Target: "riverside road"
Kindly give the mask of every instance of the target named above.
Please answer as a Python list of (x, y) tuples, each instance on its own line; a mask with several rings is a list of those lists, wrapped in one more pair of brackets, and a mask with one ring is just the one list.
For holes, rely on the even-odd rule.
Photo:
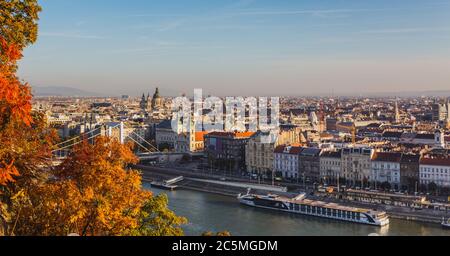
[[(180, 187), (204, 192), (220, 194), (230, 196), (235, 196), (246, 191), (245, 186), (227, 186), (226, 183), (232, 183), (261, 184), (270, 185), (273, 183), (267, 180), (263, 181), (259, 181), (246, 177), (238, 176), (238, 174), (226, 174), (208, 170), (208, 171), (178, 166), (173, 166), (169, 167), (163, 166), (153, 166), (137, 165), (136, 168), (142, 171), (143, 181), (163, 180), (173, 178), (177, 176), (183, 176), (187, 179), (179, 185)], [(309, 195), (308, 197), (314, 199), (342, 204), (350, 206), (376, 209), (385, 211), (393, 218), (397, 218), (409, 220), (438, 223), (444, 218), (450, 217), (450, 212), (428, 209), (417, 210), (407, 207), (366, 203), (344, 200), (340, 200), (332, 198)], [(276, 182), (276, 186), (283, 186), (288, 187), (289, 192), (284, 195), (293, 196), (303, 191), (309, 194), (313, 191), (313, 186), (294, 183)]]

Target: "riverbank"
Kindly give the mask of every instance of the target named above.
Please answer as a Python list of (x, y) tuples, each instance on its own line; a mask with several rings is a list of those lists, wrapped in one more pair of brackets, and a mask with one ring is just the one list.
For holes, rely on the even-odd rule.
[[(141, 166), (136, 167), (142, 171), (142, 176), (144, 181), (149, 182), (156, 180), (165, 180), (173, 178), (177, 176), (185, 176), (184, 180), (177, 184), (179, 188), (196, 191), (233, 197), (235, 197), (241, 193), (246, 193), (247, 189), (243, 187), (230, 186), (223, 183), (219, 184), (211, 182), (211, 180), (219, 180), (224, 177), (216, 175), (209, 175), (186, 172), (188, 171), (157, 167)], [(419, 211), (409, 208), (384, 205), (379, 205), (344, 200), (339, 200), (327, 198), (316, 198), (320, 200), (337, 203), (348, 206), (375, 209), (385, 211), (388, 213), (391, 218), (413, 221), (431, 223), (440, 223), (446, 213), (446, 218), (450, 217), (449, 213), (441, 212), (437, 212), (433, 210), (425, 209)], [(250, 180), (235, 178), (227, 178), (226, 181), (233, 182), (248, 183)], [(269, 191), (257, 190), (251, 190), (255, 193), (267, 194)], [(281, 194), (289, 196), (294, 196), (296, 193), (281, 193)], [(280, 191), (275, 193), (280, 194)]]

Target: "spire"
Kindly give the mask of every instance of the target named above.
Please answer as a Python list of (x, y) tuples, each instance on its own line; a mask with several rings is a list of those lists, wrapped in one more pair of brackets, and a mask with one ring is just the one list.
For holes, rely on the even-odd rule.
[(398, 123), (400, 122), (400, 115), (398, 106), (398, 102), (396, 98), (395, 105), (395, 122)]
[(450, 99), (447, 99), (447, 122), (450, 123)]
[(155, 92), (153, 96), (154, 99), (157, 98), (161, 97), (159, 95), (159, 89), (160, 88), (156, 87)]

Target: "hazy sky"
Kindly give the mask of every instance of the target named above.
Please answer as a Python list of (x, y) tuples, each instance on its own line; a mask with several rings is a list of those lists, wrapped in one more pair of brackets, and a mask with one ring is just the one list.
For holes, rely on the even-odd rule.
[(356, 93), (409, 90), (439, 90), (450, 89), (450, 0), (444, 0), (291, 0), (222, 0), (163, 0), (40, 0), (42, 7), (38, 42), (26, 50), (20, 69), (20, 77), (36, 86), (68, 86), (95, 92), (136, 95), (143, 92), (153, 91), (155, 86), (159, 86), (163, 94), (192, 93), (193, 88), (203, 88), (205, 92), (217, 95), (294, 95), (318, 93)]

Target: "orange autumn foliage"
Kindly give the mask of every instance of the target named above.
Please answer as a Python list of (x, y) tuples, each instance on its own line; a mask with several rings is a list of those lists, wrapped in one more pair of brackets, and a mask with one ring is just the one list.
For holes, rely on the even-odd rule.
[(14, 182), (14, 177), (19, 175), (19, 172), (14, 163), (16, 159), (5, 157), (2, 153), (2, 151), (7, 151), (8, 147), (15, 146), (10, 144), (2, 138), (6, 130), (13, 127), (16, 128), (22, 124), (30, 126), (32, 122), (31, 111), (31, 94), (29, 86), (20, 82), (14, 73), (16, 63), (22, 56), (19, 47), (13, 44), (8, 44), (5, 39), (0, 37), (0, 115), (0, 138), (2, 141), (0, 145), (0, 185), (5, 185), (9, 182)]
[(144, 203), (151, 197), (151, 193), (141, 188), (141, 176), (137, 171), (125, 169), (127, 165), (136, 162), (136, 158), (130, 149), (130, 145), (123, 145), (116, 140), (105, 137), (98, 137), (93, 145), (85, 141), (74, 148), (73, 153), (58, 167), (52, 173), (53, 178), (44, 184), (35, 187), (28, 194), (31, 203), (22, 205), (15, 234), (20, 235), (60, 235), (64, 236), (70, 233), (76, 233), (83, 236), (114, 235), (128, 234), (139, 226), (139, 217)]
[(8, 44), (4, 39), (0, 37), (0, 49), (2, 53), (0, 61), (0, 111), (2, 118), (0, 121), (0, 125), (11, 120), (18, 120), (23, 122), (29, 126), (31, 123), (31, 94), (29, 86), (20, 82), (14, 73), (14, 68), (16, 63), (22, 56), (18, 47), (13, 44)]
[(14, 164), (14, 160), (10, 163), (9, 164), (4, 161), (3, 160), (0, 164), (4, 167), (2, 168), (0, 168), (0, 185), (5, 185), (9, 182), (11, 182), (15, 181), (14, 178), (14, 176), (18, 176), (19, 174), (18, 170), (17, 169), (13, 164)]

